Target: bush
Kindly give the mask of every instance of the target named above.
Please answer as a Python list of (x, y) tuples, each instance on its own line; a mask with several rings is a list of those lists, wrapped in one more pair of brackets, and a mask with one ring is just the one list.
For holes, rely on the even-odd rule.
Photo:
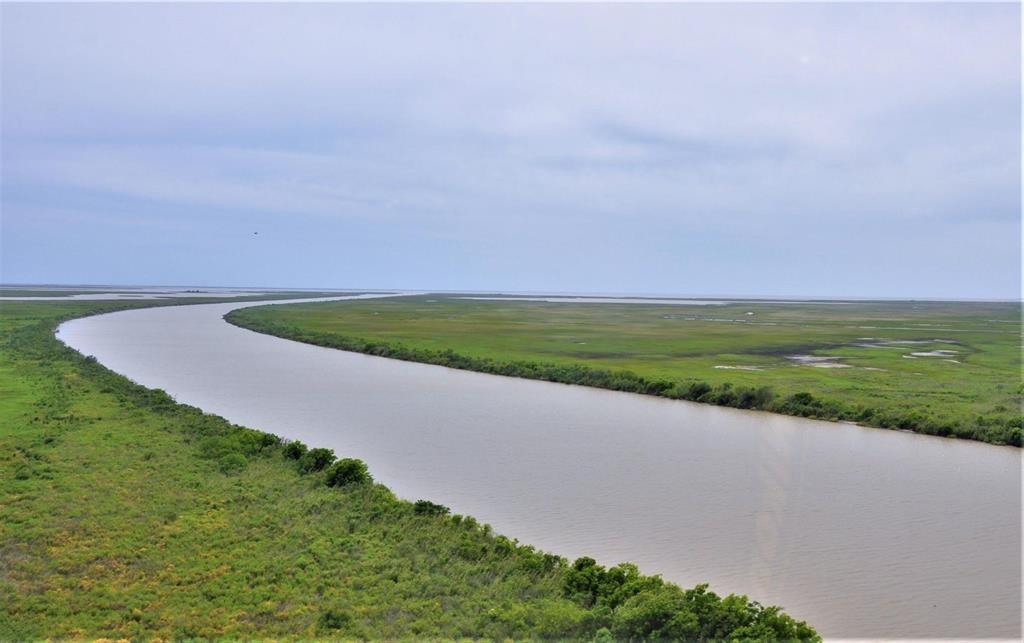
[(564, 595), (585, 607), (590, 607), (594, 605), (601, 593), (601, 586), (605, 572), (604, 568), (598, 565), (595, 560), (589, 557), (581, 557), (576, 560), (566, 574), (563, 581), (563, 591)]
[(450, 511), (449, 507), (424, 500), (417, 500), (414, 505), (414, 513), (421, 515), (447, 515)]
[(687, 399), (696, 401), (711, 392), (712, 388), (707, 382), (693, 382), (689, 387), (685, 394), (682, 396)]
[(362, 484), (372, 482), (372, 478), (365, 463), (358, 459), (348, 458), (343, 458), (335, 463), (328, 469), (326, 482), (327, 486), (338, 487), (356, 484)]
[(285, 457), (289, 459), (298, 460), (304, 455), (305, 455), (308, 449), (306, 445), (300, 441), (287, 441), (282, 448), (282, 452)]
[(789, 396), (783, 400), (772, 409), (787, 414), (808, 417), (822, 417), (822, 402), (816, 398), (811, 393), (805, 392), (799, 392)]
[(258, 431), (254, 431), (256, 440), (260, 450), (268, 449), (280, 445), (282, 441), (280, 437), (274, 434)]
[(656, 591), (646, 592), (634, 596), (624, 603), (614, 614), (612, 632), (618, 640), (696, 640), (700, 632), (700, 625), (698, 617), (688, 609), (683, 593), (674, 587), (663, 587)]
[(593, 640), (592, 638), (593, 643), (614, 643), (615, 639), (607, 627), (603, 627), (598, 629), (594, 636)]
[(804, 623), (794, 620), (775, 607), (765, 607), (742, 596), (731, 595), (722, 599), (702, 585), (685, 591), (673, 584), (664, 582), (659, 576), (642, 576), (635, 565), (626, 563), (606, 569), (590, 558), (580, 558), (567, 570), (563, 580), (563, 595), (590, 611), (583, 624), (584, 630), (599, 633), (605, 628), (610, 628), (610, 633), (616, 640), (721, 640), (743, 634), (740, 638), (763, 640), (819, 640), (815, 631)]
[(326, 468), (336, 459), (333, 450), (325, 448), (315, 448), (306, 452), (299, 460), (299, 468), (304, 473), (310, 473), (320, 471)]
[(350, 624), (351, 620), (350, 615), (342, 611), (330, 609), (322, 613), (318, 621), (319, 628), (322, 630), (336, 630), (341, 629)]
[(763, 409), (767, 408), (774, 396), (772, 389), (766, 385), (755, 389), (751, 388), (740, 389), (737, 404), (738, 408), (751, 409)]

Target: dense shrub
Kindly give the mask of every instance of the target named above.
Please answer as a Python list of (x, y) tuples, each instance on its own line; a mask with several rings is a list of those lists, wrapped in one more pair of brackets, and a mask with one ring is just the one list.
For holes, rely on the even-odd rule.
[(579, 558), (566, 572), (563, 585), (563, 595), (592, 610), (586, 620), (587, 629), (607, 639), (606, 629), (615, 639), (632, 641), (655, 640), (707, 640), (731, 638), (750, 638), (760, 640), (817, 640), (817, 634), (805, 623), (796, 621), (775, 608), (765, 608), (743, 596), (730, 595), (723, 600), (702, 584), (690, 590), (684, 590), (655, 576), (642, 576), (634, 565), (624, 564), (606, 569), (590, 558)]
[(1021, 420), (1012, 418), (1005, 421), (1002, 426), (994, 428), (992, 432), (998, 441), (1017, 447), (1022, 447), (1022, 433), (1024, 433)]
[(671, 586), (663, 586), (631, 596), (613, 615), (612, 633), (618, 640), (657, 640), (688, 641), (697, 639), (700, 632), (700, 623), (697, 616), (689, 610), (682, 592)]
[(349, 625), (352, 619), (350, 615), (342, 611), (329, 609), (322, 613), (318, 620), (318, 626), (320, 630), (337, 630), (342, 629)]
[(799, 392), (789, 396), (776, 406), (774, 410), (792, 415), (810, 417), (814, 417), (818, 415), (822, 409), (822, 402), (816, 398), (811, 393), (805, 392)]
[(695, 382), (690, 385), (685, 395), (686, 399), (695, 401), (700, 399), (711, 391), (711, 385), (705, 382)]
[(306, 445), (300, 441), (296, 440), (285, 442), (282, 448), (282, 454), (289, 459), (299, 460), (306, 453), (308, 449)]
[(755, 389), (751, 388), (740, 389), (737, 404), (738, 408), (751, 409), (764, 409), (768, 407), (774, 396), (772, 389), (766, 386), (762, 386)]
[(320, 471), (326, 468), (336, 459), (333, 450), (325, 448), (315, 448), (309, 450), (299, 458), (299, 469), (304, 473), (310, 473)]
[[(240, 455), (244, 459), (262, 454), (264, 450), (277, 443), (278, 437), (263, 432), (237, 427), (221, 428), (218, 435), (209, 435), (200, 439), (198, 443), (198, 447), (201, 457), (218, 460), (223, 460), (226, 455)], [(204, 426), (201, 431), (205, 433), (219, 431), (217, 426)]]
[(355, 484), (362, 484), (372, 482), (372, 478), (365, 463), (359, 459), (349, 458), (343, 458), (334, 463), (327, 471), (326, 484), (329, 486), (340, 487)]
[(253, 431), (257, 434), (256, 437), (257, 443), (259, 446), (260, 451), (279, 446), (283, 440), (279, 436), (261, 431)]
[(421, 515), (446, 515), (450, 512), (449, 508), (443, 505), (437, 504), (427, 500), (417, 500), (414, 505), (414, 513)]

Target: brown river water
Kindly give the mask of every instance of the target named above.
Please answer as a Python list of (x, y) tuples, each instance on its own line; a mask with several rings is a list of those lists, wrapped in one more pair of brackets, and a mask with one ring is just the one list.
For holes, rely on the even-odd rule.
[(716, 593), (744, 593), (765, 604), (778, 604), (831, 638), (1020, 638), (1021, 631), (1021, 451), (1017, 449), (557, 384), (479, 374), (316, 347), (239, 329), (221, 320), (229, 310), (259, 303), (190, 305), (125, 311), (71, 321), (60, 326), (58, 337), (72, 347), (140, 383), (235, 422), (366, 460), (375, 478), (406, 499), (430, 499), (491, 524), (499, 533), (568, 557), (589, 555), (608, 565), (627, 560), (684, 586), (708, 581)]

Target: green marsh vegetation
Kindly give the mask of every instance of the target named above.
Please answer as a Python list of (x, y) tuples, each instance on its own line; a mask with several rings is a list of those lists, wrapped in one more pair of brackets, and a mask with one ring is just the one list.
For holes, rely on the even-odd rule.
[(905, 302), (777, 303), (750, 301), (716, 305), (565, 303), (467, 300), (452, 296), (424, 296), (251, 308), (230, 312), (228, 321), (253, 330), (335, 348), (497, 374), (591, 386), (743, 408), (1021, 446), (1021, 304), (1009, 302)]
[(721, 599), (702, 585), (686, 591), (626, 564), (606, 568), (585, 557), (573, 563), (494, 534), (489, 527), (428, 500), (408, 503), (373, 481), (370, 468), (358, 460), (231, 423), (133, 383), (57, 342), (52, 333), (59, 320), (90, 314), (173, 302), (3, 302), (0, 306), (0, 600), (0, 639), (79, 638), (525, 638), (624, 639), (817, 639), (814, 630), (779, 611), (734, 595)]

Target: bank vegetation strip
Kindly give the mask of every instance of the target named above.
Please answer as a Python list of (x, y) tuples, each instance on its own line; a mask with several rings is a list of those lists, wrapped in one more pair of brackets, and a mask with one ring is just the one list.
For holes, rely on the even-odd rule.
[(722, 305), (691, 305), (537, 302), (508, 298), (496, 301), (471, 300), (456, 296), (426, 295), (391, 299), (266, 306), (236, 310), (226, 316), (227, 322), (255, 331), (332, 348), (487, 373), (595, 387), (733, 407), (1020, 446), (1022, 423), (1020, 304), (996, 302), (733, 302)]

